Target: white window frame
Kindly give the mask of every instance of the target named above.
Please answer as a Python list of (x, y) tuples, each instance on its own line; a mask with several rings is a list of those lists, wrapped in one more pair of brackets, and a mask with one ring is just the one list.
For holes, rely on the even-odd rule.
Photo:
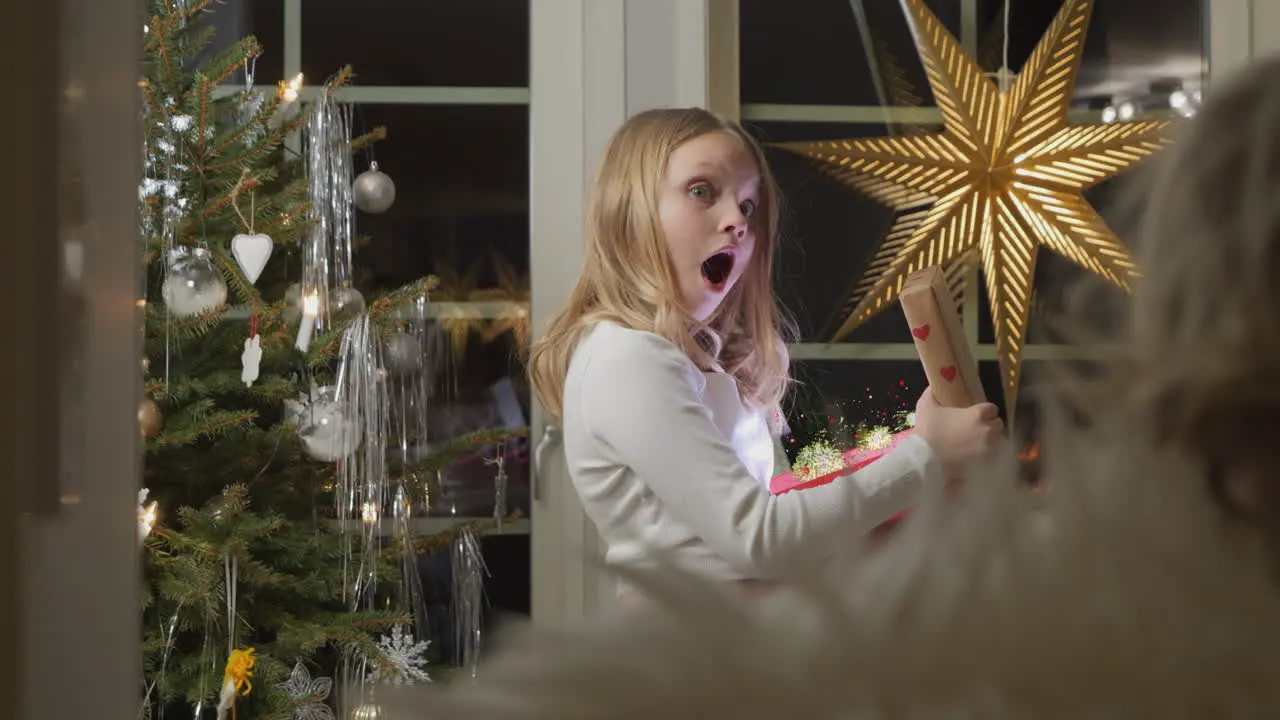
[[(339, 88), (335, 95), (337, 101), (349, 103), (434, 106), (445, 105), (529, 105), (529, 87), (500, 86), (355, 86)], [(275, 81), (292, 78), (302, 72), (303, 22), (303, 0), (280, 0), (283, 8), (282, 37), (276, 39), (283, 43), (283, 78), (265, 78), (254, 85), (262, 93), (275, 93)], [(491, 319), (527, 311), (528, 303), (509, 301), (463, 301), (431, 303), (427, 311), (430, 317), (459, 317)], [(475, 518), (429, 517), (413, 519), (412, 523), (414, 531), (427, 534), (445, 531), (457, 524)], [(505, 523), (501, 532), (506, 535), (530, 534), (531, 521), (526, 519)], [(322, 86), (304, 83), (315, 78), (305, 78), (298, 94), (303, 101), (316, 100), (324, 90)], [(223, 95), (243, 91), (245, 85), (225, 83), (217, 89), (216, 94)], [(286, 145), (297, 152), (301, 146), (301, 137), (296, 134), (286, 139)]]

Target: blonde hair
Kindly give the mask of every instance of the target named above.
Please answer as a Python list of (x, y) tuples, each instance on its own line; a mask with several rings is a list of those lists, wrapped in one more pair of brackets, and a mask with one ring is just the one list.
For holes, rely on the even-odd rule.
[[(1267, 513), (1280, 511), (1280, 488), (1274, 487), (1280, 449), (1271, 426), (1280, 411), (1280, 82), (1280, 56), (1255, 63), (1212, 90), (1196, 117), (1180, 126), (1174, 144), (1143, 167), (1136, 182), (1127, 187), (1122, 209), (1134, 213), (1134, 228), (1126, 233), (1142, 276), (1136, 281), (1132, 300), (1108, 303), (1123, 324), (1118, 356), (1097, 382), (1079, 381), (1057, 398), (1077, 391), (1074, 407), (1092, 424), (1107, 424), (1130, 442), (1149, 442), (1170, 449), (1199, 467), (1220, 499), (1231, 504), (1223, 493), (1223, 480), (1245, 472), (1264, 482), (1258, 488)], [(1077, 394), (1082, 387), (1096, 392)]]
[[(777, 244), (778, 192), (760, 146), (735, 121), (699, 108), (648, 110), (629, 118), (612, 137), (599, 164), (587, 203), (585, 263), (567, 305), (551, 322), (542, 338), (530, 348), (529, 373), (534, 393), (553, 418), (561, 419), (564, 382), (570, 360), (584, 332), (595, 322), (608, 320), (627, 328), (655, 333), (681, 348), (699, 368), (719, 368), (735, 377), (744, 403), (757, 409), (778, 403), (788, 385), (789, 362), (782, 330), (788, 328), (771, 290), (772, 256)], [(751, 220), (757, 243), (750, 265), (710, 319), (699, 323), (682, 307), (676, 274), (658, 220), (657, 193), (671, 154), (684, 143), (711, 132), (727, 132), (739, 138), (750, 151), (761, 173), (759, 205)]]

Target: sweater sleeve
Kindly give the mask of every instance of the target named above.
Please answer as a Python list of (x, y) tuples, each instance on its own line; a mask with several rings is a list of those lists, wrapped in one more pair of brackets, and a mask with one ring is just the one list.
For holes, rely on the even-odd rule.
[(827, 485), (775, 496), (760, 488), (714, 423), (710, 412), (695, 390), (700, 374), (680, 349), (655, 334), (628, 330), (595, 349), (584, 368), (580, 411), (587, 431), (613, 455), (613, 460), (630, 468), (655, 496), (715, 551), (742, 571), (775, 578), (801, 553), (824, 552), (824, 542), (867, 532), (917, 502), (927, 484), (939, 478), (928, 443), (913, 435), (891, 452), (866, 468)]

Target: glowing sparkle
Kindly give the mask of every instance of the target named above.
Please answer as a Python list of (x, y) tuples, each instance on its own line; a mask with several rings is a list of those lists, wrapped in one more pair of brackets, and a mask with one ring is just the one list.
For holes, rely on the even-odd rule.
[(817, 441), (803, 448), (797, 455), (796, 460), (793, 464), (795, 477), (803, 482), (837, 472), (845, 467), (845, 463), (843, 455), (834, 445), (826, 441)]

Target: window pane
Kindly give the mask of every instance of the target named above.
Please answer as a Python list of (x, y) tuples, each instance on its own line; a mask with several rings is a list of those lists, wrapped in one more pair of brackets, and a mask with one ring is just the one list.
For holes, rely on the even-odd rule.
[[(528, 209), (528, 115), (526, 107), (484, 106), (360, 105), (355, 111), (356, 134), (385, 125), (388, 139), (373, 145), (372, 155), (357, 157), (357, 171), (365, 169), (372, 158), (395, 181), (397, 197), (392, 208), (383, 215), (357, 214), (357, 232), (371, 240), (357, 251), (361, 287), (377, 294), (433, 272), (441, 277), (442, 285), (432, 298), (443, 318), (433, 326), (440, 341), (432, 402), (429, 407), (429, 438), (433, 446), (478, 429), (527, 426), (530, 396), (520, 360), (519, 321), (528, 317), (529, 230)], [(492, 516), (495, 500), (494, 467), (484, 462), (494, 448), (483, 448), (440, 475), (431, 509), (433, 516)], [(507, 463), (507, 510), (529, 512), (529, 472), (527, 442), (512, 443)]]
[[(384, 215), (357, 214), (357, 234), (371, 238), (357, 253), (361, 286), (383, 291), (435, 272), (443, 282), (431, 298), (436, 317), (430, 324), (433, 380), (428, 405), (428, 445), (418, 450), (424, 455), (472, 431), (528, 425), (530, 392), (520, 360), (523, 351), (510, 321), (528, 317), (529, 237), (528, 109), (524, 106), (400, 105), (365, 104), (354, 108), (355, 135), (385, 125), (388, 137), (357, 158), (357, 172), (374, 159), (396, 184), (396, 201)], [(481, 539), (485, 564), (483, 625), (489, 633), (509, 614), (528, 614), (530, 607), (530, 539), (527, 525), (515, 530), (508, 525), (505, 534), (487, 534)], [(493, 517), (495, 506), (495, 446), (477, 448), (434, 477), (419, 478), (431, 492), (428, 514), (434, 518)], [(448, 548), (418, 559), (433, 653), (445, 662), (459, 662), (455, 631), (462, 620), (453, 604), (451, 552)], [(510, 442), (506, 456), (506, 511), (530, 515), (530, 453), (527, 439)]]
[[(898, 3), (879, 0), (740, 0), (740, 90), (742, 103), (810, 104), (815, 105), (931, 105), (931, 95), (907, 23)], [(960, 3), (953, 0), (929, 0), (928, 4), (953, 34), (960, 35)], [(866, 15), (866, 28), (875, 40), (871, 53), (864, 46), (853, 6), (862, 6)], [(877, 92), (872, 67), (877, 68), (884, 87), (884, 96)]]
[[(1145, 0), (1109, 0), (1095, 3), (1075, 93), (1077, 101), (1097, 107), (1129, 101), (1137, 103), (1139, 112), (1169, 109), (1169, 94), (1180, 86), (1188, 92), (1199, 90), (1207, 65), (1204, 41), (1207, 24), (1204, 0), (1171, 0), (1155, 13)], [(1061, 0), (1020, 0), (1011, 4), (1009, 41), (1010, 65), (1015, 70), (1020, 68), (1061, 6)], [(1003, 2), (984, 0), (979, 7), (979, 43), (981, 48), (1001, 48), (1004, 28), (1000, 16)]]
[[(895, 217), (891, 209), (852, 190), (816, 168), (809, 160), (784, 149), (767, 147), (768, 161), (781, 189), (783, 245), (775, 263), (775, 286), (785, 306), (796, 316), (804, 342), (827, 342), (846, 318), (845, 305), (854, 287), (881, 244)], [(882, 124), (789, 123), (757, 122), (748, 124), (748, 130), (760, 141), (766, 143), (879, 136), (887, 134), (891, 128)], [(911, 342), (910, 333), (898, 310), (888, 308), (859, 327), (841, 342)]]
[(368, 0), (359, 4), (340, 0), (305, 0), (302, 13), (302, 67), (312, 85), (344, 65), (353, 65), (360, 86), (407, 86), (524, 87), (528, 85), (529, 23), (529, 0)]
[[(202, 22), (215, 29), (216, 34), (212, 42), (191, 67), (196, 67), (198, 63), (231, 47), (248, 35), (255, 36), (263, 50), (253, 67), (255, 85), (262, 87), (274, 87), (283, 77), (284, 33), (283, 0), (226, 0), (215, 4)], [(227, 79), (227, 84), (242, 85), (247, 81), (240, 72)]]

